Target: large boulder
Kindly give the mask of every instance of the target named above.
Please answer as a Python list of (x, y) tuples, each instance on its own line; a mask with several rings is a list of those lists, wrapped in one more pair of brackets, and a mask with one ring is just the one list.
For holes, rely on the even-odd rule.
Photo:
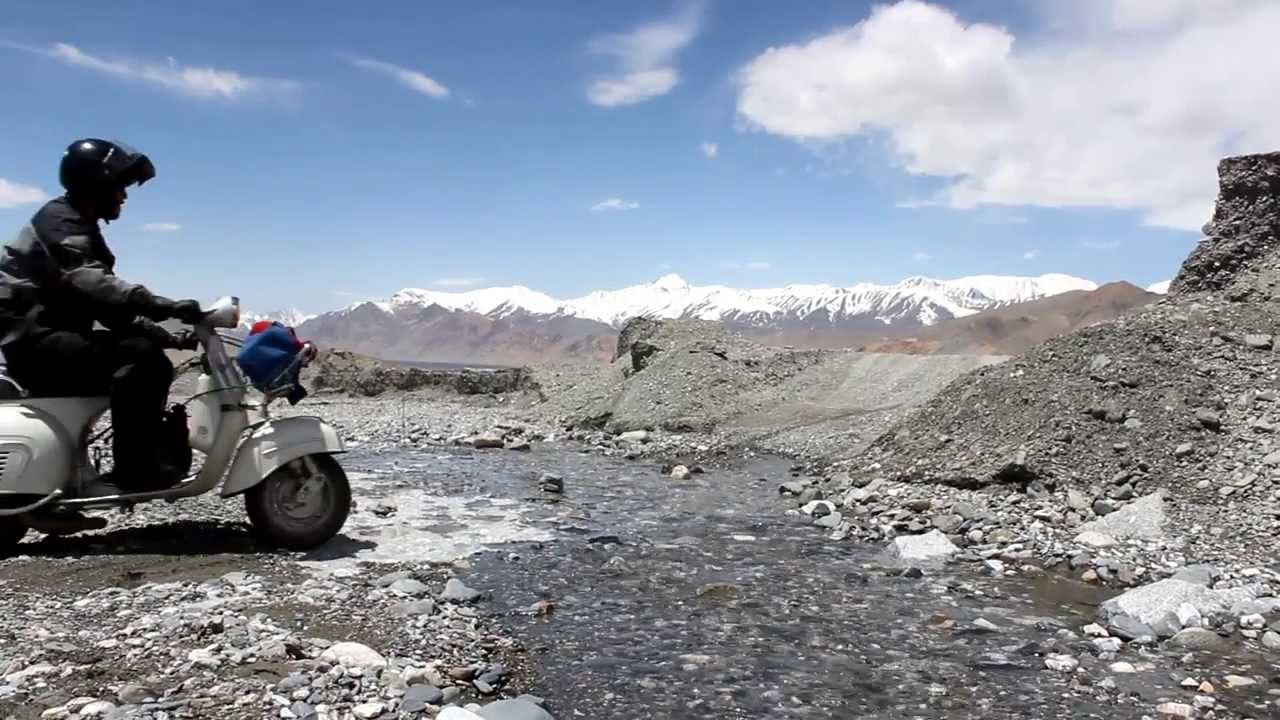
[(1235, 588), (1228, 590), (1212, 590), (1200, 583), (1171, 578), (1130, 590), (1103, 603), (1099, 610), (1099, 615), (1109, 627), (1123, 627), (1138, 623), (1149, 628), (1160, 638), (1171, 637), (1183, 629), (1183, 620), (1189, 608), (1201, 617), (1223, 619), (1229, 615), (1233, 606), (1242, 599), (1256, 598), (1258, 592), (1253, 588)]
[[(1164, 504), (1164, 492), (1157, 492), (1134, 501), (1114, 512), (1094, 521), (1082, 525), (1077, 540), (1096, 546), (1104, 546), (1096, 541), (1099, 535), (1119, 540), (1136, 539), (1158, 539), (1164, 535), (1164, 526), (1167, 520)], [(1086, 536), (1095, 542), (1087, 542), (1080, 537)]]
[(899, 567), (919, 567), (940, 565), (960, 550), (945, 535), (936, 529), (924, 534), (901, 536), (895, 538), (886, 551), (886, 558), (889, 564)]

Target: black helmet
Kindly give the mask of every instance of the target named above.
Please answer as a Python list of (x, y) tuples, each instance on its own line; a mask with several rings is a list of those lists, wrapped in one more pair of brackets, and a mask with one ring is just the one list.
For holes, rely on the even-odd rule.
[(156, 176), (155, 167), (148, 157), (124, 144), (90, 138), (75, 141), (66, 149), (60, 165), (60, 182), (68, 192), (74, 194), (93, 195), (125, 187), (135, 183), (140, 185)]

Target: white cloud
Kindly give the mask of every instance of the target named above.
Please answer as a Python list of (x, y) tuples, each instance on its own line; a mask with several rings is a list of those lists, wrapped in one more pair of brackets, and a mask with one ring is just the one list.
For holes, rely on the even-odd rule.
[(596, 203), (591, 209), (592, 211), (623, 210), (631, 210), (639, 207), (639, 203), (630, 201), (626, 201), (620, 198), (615, 197)]
[(750, 127), (820, 146), (858, 136), (884, 138), (897, 161), (910, 174), (935, 177), (946, 184), (935, 199), (951, 208), (970, 208), (981, 204), (1108, 207), (1138, 210), (1147, 224), (1194, 230), (1209, 218), (1216, 191), (1216, 162), (1222, 155), (1269, 150), (1280, 144), (1280, 84), (1260, 80), (1280, 75), (1280, 54), (1274, 51), (1274, 30), (1280, 26), (1280, 4), (1271, 0), (1084, 0), (1079, 3), (1049, 3), (1060, 16), (1017, 41), (1008, 29), (984, 23), (967, 23), (947, 9), (918, 0), (876, 6), (865, 20), (799, 44), (770, 48), (740, 70), (737, 109)]
[(1023, 255), (1024, 260), (1033, 260), (1039, 257), (1041, 253), (1040, 249), (1033, 249), (1026, 251)]
[(432, 284), (444, 287), (469, 287), (477, 285), (483, 282), (484, 278), (474, 277), (447, 277), (437, 279)]
[(921, 262), (925, 262), (930, 260), (934, 257), (932, 255), (926, 252), (922, 251), (916, 251), (911, 257), (916, 261)]
[(609, 107), (637, 104), (668, 93), (679, 83), (679, 73), (672, 63), (675, 55), (696, 37), (700, 27), (702, 15), (702, 3), (689, 3), (672, 16), (639, 26), (626, 33), (603, 35), (591, 39), (588, 48), (592, 53), (614, 57), (618, 67), (614, 73), (593, 78), (587, 87), (587, 97), (593, 104)]
[(721, 269), (728, 271), (736, 271), (763, 272), (774, 269), (772, 263), (764, 261), (752, 261), (750, 262), (725, 262), (721, 263)]
[(170, 56), (163, 62), (101, 58), (87, 53), (73, 45), (59, 42), (46, 48), (4, 43), (5, 46), (46, 56), (72, 66), (83, 68), (101, 74), (126, 80), (144, 82), (196, 98), (234, 100), (260, 94), (275, 95), (292, 92), (298, 88), (298, 83), (287, 80), (246, 76), (236, 72), (209, 67), (183, 66)]
[(174, 223), (161, 222), (159, 223), (148, 223), (143, 225), (142, 230), (150, 232), (175, 232), (181, 230), (181, 225)]
[(27, 204), (37, 203), (46, 200), (49, 196), (39, 188), (13, 182), (0, 178), (0, 208), (12, 208)]
[(388, 75), (403, 85), (417, 92), (439, 99), (447, 98), (450, 94), (449, 89), (424, 73), (380, 60), (343, 54), (342, 56), (356, 66)]
[(713, 142), (705, 142), (701, 144), (700, 149), (707, 158), (712, 159), (716, 158), (719, 150), (718, 144)]

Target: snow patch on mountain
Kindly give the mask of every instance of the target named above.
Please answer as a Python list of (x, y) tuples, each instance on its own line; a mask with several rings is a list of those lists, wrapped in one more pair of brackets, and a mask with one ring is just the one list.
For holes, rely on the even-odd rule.
[(259, 321), (264, 320), (281, 323), (290, 327), (296, 327), (317, 316), (313, 314), (308, 314), (296, 309), (288, 309), (263, 313), (251, 311), (241, 311), (241, 325), (248, 327)]
[(1166, 280), (1164, 281), (1158, 282), (1151, 285), (1145, 289), (1149, 292), (1159, 294), (1168, 294), (1172, 280)]

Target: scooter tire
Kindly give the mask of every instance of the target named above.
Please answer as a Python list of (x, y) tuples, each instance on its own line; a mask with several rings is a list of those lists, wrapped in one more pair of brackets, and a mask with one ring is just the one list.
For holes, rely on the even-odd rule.
[(308, 457), (315, 465), (319, 475), (323, 475), (327, 500), (320, 514), (300, 520), (291, 517), (281, 507), (282, 494), (288, 491), (289, 484), (299, 481), (295, 463), (290, 463), (277, 469), (245, 493), (246, 510), (255, 533), (260, 540), (273, 546), (296, 551), (313, 549), (327, 542), (339, 532), (345, 523), (351, 508), (351, 492), (348, 479), (342, 467), (330, 454), (316, 454)]
[(0, 556), (8, 555), (18, 545), (28, 532), (28, 526), (22, 521), (12, 517), (0, 519)]

